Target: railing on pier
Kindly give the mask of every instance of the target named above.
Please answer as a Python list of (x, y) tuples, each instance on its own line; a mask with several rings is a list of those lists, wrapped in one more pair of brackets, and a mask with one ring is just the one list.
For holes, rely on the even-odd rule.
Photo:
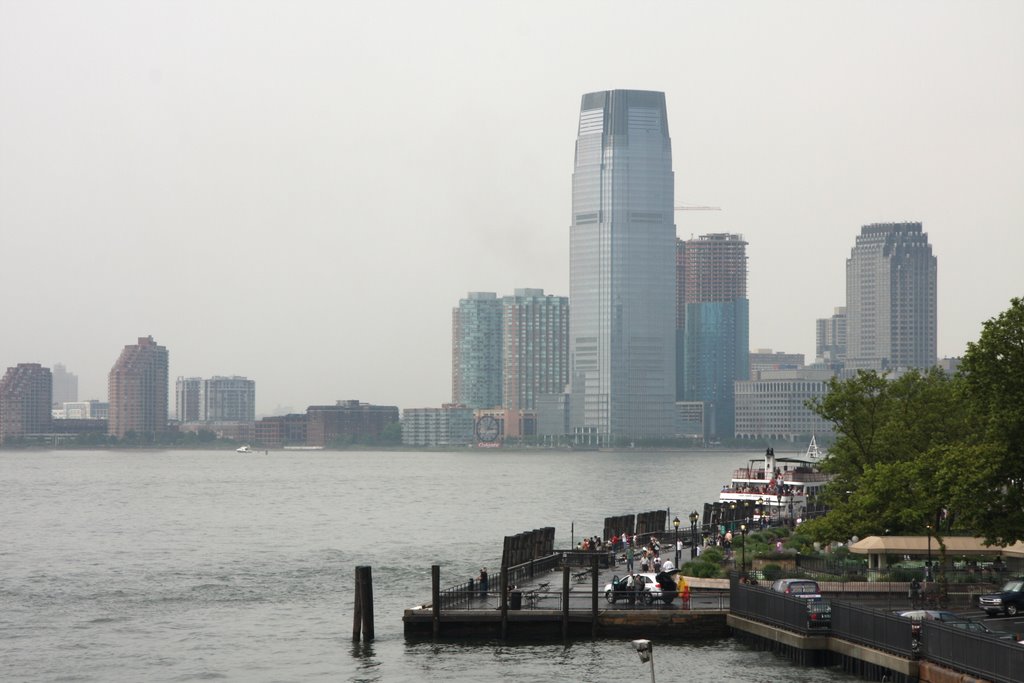
[(1024, 668), (1024, 648), (1013, 640), (996, 638), (989, 634), (973, 632), (937, 621), (924, 621), (921, 625), (921, 657), (972, 676), (1000, 683), (1012, 683), (1019, 680)]
[(822, 631), (822, 626), (812, 625), (808, 617), (807, 601), (793, 596), (780, 593), (764, 587), (741, 584), (734, 579), (732, 583), (730, 601), (730, 612), (734, 614), (797, 632), (804, 633)]
[(874, 609), (857, 606), (846, 602), (832, 601), (832, 635), (853, 642), (908, 658), (915, 657), (913, 639), (913, 625), (910, 619)]

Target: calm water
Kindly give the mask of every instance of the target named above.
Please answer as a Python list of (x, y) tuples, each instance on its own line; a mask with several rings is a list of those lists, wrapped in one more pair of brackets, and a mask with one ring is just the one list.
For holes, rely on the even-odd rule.
[[(720, 486), (749, 455), (732, 453), (377, 453), (273, 452), (269, 455), (241, 455), (228, 452), (0, 452), (0, 681), (182, 681), (220, 679), (251, 681), (620, 681), (647, 680), (648, 670), (623, 641), (541, 646), (406, 643), (402, 631), (402, 609), (429, 600), (431, 563), (442, 565), (442, 585), (474, 577), (481, 566), (498, 567), (502, 536), (548, 525), (557, 527), (557, 545), (569, 544), (571, 524), (579, 535), (600, 534), (604, 516), (668, 508), (680, 517), (716, 497)], [(814, 681), (857, 680), (834, 671), (800, 669), (774, 656), (726, 640), (699, 644), (654, 643), (658, 681)], [(368, 646), (351, 643), (354, 566), (371, 564), (374, 575), (376, 640)]]

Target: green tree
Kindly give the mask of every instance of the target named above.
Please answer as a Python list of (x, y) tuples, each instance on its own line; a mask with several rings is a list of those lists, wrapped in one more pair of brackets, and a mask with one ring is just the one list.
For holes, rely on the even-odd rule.
[(936, 368), (925, 373), (910, 371), (893, 380), (874, 372), (861, 372), (846, 381), (833, 380), (827, 395), (811, 404), (812, 409), (833, 424), (837, 437), (822, 468), (835, 475), (822, 496), (831, 510), (827, 516), (809, 523), (808, 531), (822, 541), (885, 533), (922, 533), (937, 511), (950, 505), (950, 494), (936, 484), (946, 464), (943, 449), (963, 432), (966, 422), (966, 411), (959, 398), (958, 381)]
[(970, 429), (957, 450), (949, 454), (943, 475), (967, 522), (990, 543), (1002, 545), (1024, 539), (1024, 300), (1014, 297), (1008, 310), (985, 322), (979, 340), (969, 344), (960, 368), (963, 385), (963, 402), (969, 409)]

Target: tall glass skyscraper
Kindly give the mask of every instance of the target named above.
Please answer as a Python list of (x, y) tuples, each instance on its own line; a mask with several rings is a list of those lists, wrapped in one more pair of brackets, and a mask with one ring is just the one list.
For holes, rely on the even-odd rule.
[(572, 219), (570, 231), (570, 285), (571, 425), (577, 442), (601, 445), (637, 438), (671, 436), (674, 431), (675, 326), (674, 181), (664, 92), (614, 90), (589, 93), (582, 97), (572, 185)]

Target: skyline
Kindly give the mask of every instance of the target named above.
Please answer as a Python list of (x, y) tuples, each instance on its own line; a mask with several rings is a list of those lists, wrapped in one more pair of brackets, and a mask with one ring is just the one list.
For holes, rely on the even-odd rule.
[(150, 334), (170, 351), (170, 376), (241, 375), (256, 381), (258, 414), (349, 399), (404, 407), (439, 406), (451, 395), (451, 308), (468, 292), (540, 288), (555, 296), (568, 296), (571, 178), (580, 98), (585, 92), (621, 88), (665, 91), (673, 149), (676, 203), (722, 206), (722, 212), (676, 212), (677, 237), (736, 232), (749, 243), (750, 347), (814, 356), (814, 323), (845, 303), (845, 264), (862, 225), (919, 220), (938, 260), (938, 356), (955, 356), (1022, 291), (1016, 255), (1024, 248), (1024, 92), (1017, 86), (1024, 71), (1024, 5), (1007, 2), (906, 2), (894, 7), (802, 2), (652, 5), (621, 12), (611, 3), (446, 4), (443, 11), (409, 2), (369, 8), (311, 2), (289, 7), (263, 2), (187, 5), (91, 3), (86, 6), (0, 1), (0, 249), (7, 260), (0, 273), (7, 322), (0, 338), (0, 366), (62, 363), (80, 378), (79, 397), (106, 399), (106, 378), (122, 346)]

